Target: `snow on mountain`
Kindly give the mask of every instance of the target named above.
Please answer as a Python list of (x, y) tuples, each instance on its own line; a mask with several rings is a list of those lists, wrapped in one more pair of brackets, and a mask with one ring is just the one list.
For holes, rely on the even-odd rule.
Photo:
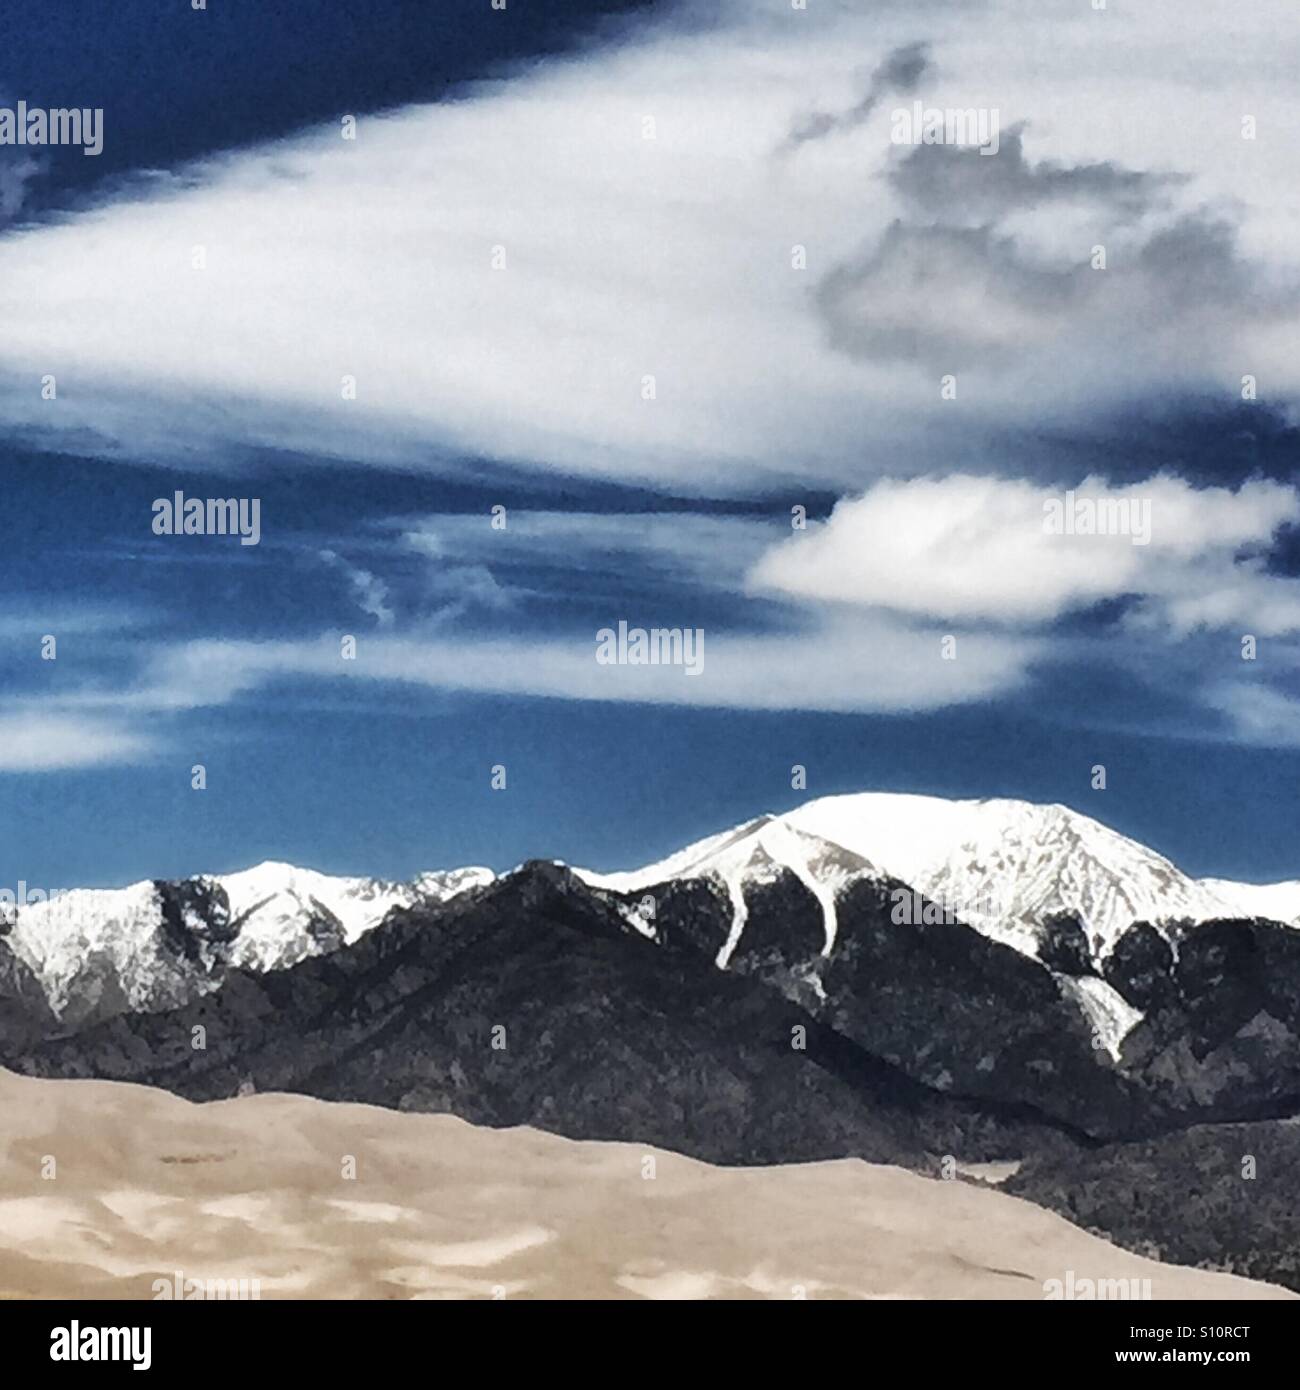
[(823, 955), (831, 954), (838, 930), (836, 896), (850, 878), (862, 875), (881, 877), (879, 870), (865, 857), (791, 825), (787, 819), (765, 815), (727, 832), (701, 840), (665, 860), (632, 872), (607, 874), (576, 870), (590, 885), (630, 894), (678, 878), (710, 878), (726, 887), (733, 914), (729, 936), (717, 955), (717, 966), (725, 969), (742, 937), (748, 912), (744, 889), (747, 884), (770, 881), (782, 870), (789, 870), (813, 895), (822, 907), (825, 937)]
[(1040, 923), (1053, 913), (1077, 914), (1097, 955), (1104, 955), (1134, 920), (1156, 924), (1230, 916), (1263, 916), (1300, 926), (1300, 882), (1261, 886), (1191, 878), (1158, 853), (1065, 806), (1004, 799), (956, 801), (921, 795), (862, 793), (816, 799), (782, 816), (764, 816), (700, 841), (659, 862), (631, 872), (608, 874), (578, 871), (592, 885), (631, 893), (674, 878), (710, 876), (727, 885), (736, 915), (731, 940), (718, 957), (721, 965), (730, 957), (744, 925), (743, 883), (774, 866), (789, 868), (824, 904), (827, 954), (836, 937), (835, 895), (848, 873), (867, 873), (904, 882), (979, 931), (1029, 955), (1038, 955)]
[(179, 997), (193, 977), (202, 980), (216, 964), (209, 949), (198, 945), (195, 960), (188, 965), (166, 950), (160, 930), (160, 908), (154, 884), (146, 881), (118, 890), (74, 890), (49, 901), (17, 907), (7, 941), (16, 956), (32, 970), (45, 993), (52, 1011), (60, 1017), (146, 1007), (153, 999)]
[(259, 970), (283, 968), (319, 951), (313, 949), (322, 925), (338, 925), (342, 945), (351, 944), (383, 919), (392, 908), (412, 906), (415, 902), (440, 903), (461, 891), (493, 880), (492, 871), (477, 867), (424, 874), (409, 884), (365, 878), (335, 877), (281, 863), (267, 862), (248, 870), (215, 879), (227, 892), (232, 920), (241, 925), (230, 955), (232, 965)]
[[(1257, 915), (1300, 927), (1300, 882), (1261, 886), (1190, 878), (1158, 853), (1069, 808), (1007, 799), (959, 801), (916, 795), (865, 793), (820, 798), (781, 816), (766, 815), (707, 838), (640, 870), (611, 874), (577, 871), (591, 886), (632, 894), (675, 879), (705, 878), (726, 889), (732, 912), (731, 929), (715, 963), (726, 969), (743, 936), (749, 912), (746, 890), (788, 869), (815, 895), (822, 907), (826, 937), (822, 955), (831, 956), (838, 935), (837, 896), (852, 877), (897, 880), (925, 896), (949, 920), (955, 919), (1040, 961), (1043, 922), (1055, 913), (1071, 913), (1081, 921), (1096, 959), (1101, 959), (1134, 921), (1145, 920), (1159, 927), (1176, 921)], [(1085, 1015), (1099, 1047), (1118, 1060), (1124, 1039), (1143, 1015), (1101, 977), (1054, 972), (1058, 989)], [(627, 909), (638, 929), (653, 937), (652, 921), (641, 909)]]
[(1260, 885), (1213, 879), (1204, 879), (1199, 882), (1208, 891), (1218, 896), (1235, 916), (1262, 917), (1292, 925), (1300, 925), (1300, 881), (1289, 881)]
[(240, 967), (260, 971), (285, 968), (305, 958), (349, 944), (383, 920), (391, 908), (446, 901), (458, 893), (492, 881), (493, 871), (477, 867), (427, 873), (407, 885), (372, 879), (334, 877), (285, 864), (270, 862), (231, 875), (198, 877), (167, 885), (146, 881), (118, 890), (75, 890), (17, 908), (6, 940), (17, 957), (34, 971), (55, 1013), (74, 1022), (125, 1010), (166, 1008), (218, 987), (227, 968)]
[(1033, 954), (1038, 923), (1055, 912), (1077, 914), (1098, 954), (1104, 954), (1135, 919), (1164, 925), (1180, 919), (1197, 921), (1226, 916), (1284, 914), (1276, 919), (1300, 926), (1300, 885), (1277, 885), (1277, 889), (1191, 878), (1158, 853), (1065, 806), (1002, 799), (957, 801), (925, 796), (867, 793), (824, 798), (810, 802), (784, 817), (792, 825), (866, 855), (988, 935)]
[(1105, 1048), (1115, 1062), (1120, 1059), (1122, 1043), (1130, 1031), (1143, 1017), (1141, 1011), (1133, 1007), (1112, 985), (1096, 976), (1057, 976), (1060, 991), (1074, 1001), (1088, 1021), (1097, 1043)]
[[(1055, 913), (1077, 914), (1099, 959), (1135, 919), (1160, 924), (1257, 915), (1300, 926), (1300, 881), (1261, 886), (1189, 877), (1156, 852), (1065, 806), (1009, 800), (953, 801), (918, 795), (862, 793), (816, 799), (782, 816), (764, 815), (705, 839), (642, 869), (620, 873), (575, 872), (592, 886), (631, 895), (675, 879), (706, 878), (725, 891), (733, 912), (729, 933), (715, 959), (725, 969), (744, 935), (749, 908), (746, 890), (789, 872), (811, 892), (823, 909), (823, 957), (832, 955), (840, 929), (837, 904), (844, 887), (859, 877), (897, 880), (988, 936), (1037, 958), (1043, 919)], [(145, 881), (120, 890), (76, 890), (48, 903), (22, 904), (6, 938), (15, 955), (37, 975), (55, 1012), (72, 1023), (127, 1010), (166, 1008), (219, 986), (228, 967), (273, 970), (354, 942), (394, 909), (422, 902), (439, 903), (494, 879), (490, 869), (470, 868), (431, 873), (405, 884), (366, 878), (340, 878), (271, 861), (239, 873), (160, 884)], [(1076, 1000), (1109, 1048), (1134, 1022), (1120, 996), (1099, 982), (1081, 984)], [(622, 908), (629, 925), (654, 938), (653, 913), (635, 905)]]

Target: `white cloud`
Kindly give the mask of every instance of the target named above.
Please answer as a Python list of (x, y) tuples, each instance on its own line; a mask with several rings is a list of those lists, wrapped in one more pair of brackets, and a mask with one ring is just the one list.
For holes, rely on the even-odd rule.
[[(1142, 601), (1134, 622), (1164, 626), (1182, 635), (1201, 625), (1270, 634), (1300, 631), (1300, 581), (1265, 574), (1260, 556), (1242, 558), (1243, 547), (1264, 548), (1280, 525), (1300, 518), (1300, 492), (1277, 484), (1253, 481), (1237, 489), (1196, 489), (1179, 479), (1162, 476), (1121, 489), (1090, 478), (1072, 490), (1076, 526), (1089, 505), (1120, 504), (1114, 516), (1129, 520), (1124, 534), (1057, 534), (1048, 529), (1054, 517), (1064, 518), (1069, 500), (1064, 490), (1045, 489), (1024, 481), (957, 475), (941, 479), (883, 480), (858, 497), (840, 502), (827, 522), (782, 542), (761, 558), (750, 576), (756, 589), (805, 600), (880, 607), (915, 616), (1019, 624), (1044, 622), (1102, 600), (1137, 595)], [(1148, 542), (1137, 543), (1149, 524)]]
[[(443, 690), (587, 700), (758, 710), (877, 711), (926, 710), (990, 698), (1020, 686), (1042, 648), (1032, 640), (971, 632), (944, 633), (881, 619), (815, 626), (796, 635), (740, 636), (704, 630), (702, 672), (692, 677), (680, 666), (601, 665), (596, 659), (596, 629), (549, 638), (453, 639), (441, 640), (380, 636), (358, 638), (355, 659), (343, 660), (338, 636), (271, 643), (197, 641), (158, 653), (133, 696), (103, 698), (119, 708), (180, 710), (222, 704), (237, 696), (285, 679), (338, 680), (418, 685)], [(941, 641), (946, 634), (956, 637), (956, 660), (944, 658)]]
[[(1034, 423), (1185, 388), (1237, 394), (1242, 372), (1257, 373), (1266, 400), (1300, 395), (1293, 315), (1262, 324), (1223, 301), (1184, 315), (1168, 334), (1159, 276), (1144, 276), (1136, 314), (1119, 286), (1155, 226), (1131, 234), (1104, 201), (1085, 210), (1073, 244), (1044, 246), (1028, 226), (1011, 229), (1035, 269), (1081, 275), (1093, 241), (1108, 242), (1115, 285), (1082, 320), (1088, 338), (1056, 333), (1054, 315), (965, 274), (959, 285), (1013, 351), (997, 363), (963, 352), (961, 404), (939, 402), (934, 362), (856, 358), (851, 329), (916, 319), (941, 339), (952, 310), (953, 275), (922, 261), (886, 302), (845, 291), (835, 339), (813, 289), (836, 269), (858, 265), (908, 204), (883, 175), (901, 156), (888, 142), (889, 104), (788, 151), (788, 134), (811, 109), (853, 113), (871, 71), (898, 46), (929, 39), (936, 67), (920, 94), (933, 105), (998, 105), (1005, 121), (1026, 120), (1027, 158), (1192, 174), (1170, 218), (1206, 203), (1231, 209), (1249, 282), (1283, 288), (1297, 272), (1297, 194), (1290, 173), (1296, 121), (1290, 87), (1298, 35), (1290, 4), (1264, 0), (1243, 27), (1229, 5), (1208, 6), (1189, 27), (1176, 0), (1108, 8), (1009, 0), (988, 5), (735, 7), (729, 22), (684, 35), (649, 27), (638, 45), (541, 64), (526, 76), (480, 86), (461, 101), (362, 120), (355, 144), (331, 129), (218, 161), (69, 222), (0, 237), (0, 355), (11, 378), (0, 412), (26, 425), (84, 427), (172, 458), (190, 447), (239, 439), (445, 468), (449, 449), (579, 472), (729, 491), (792, 475), (856, 486), (877, 475), (924, 472), (976, 424)], [(1242, 90), (1261, 128), (1255, 142), (1240, 139)], [(39, 377), (59, 376), (59, 402), (40, 401)], [(358, 400), (340, 400), (342, 376), (357, 377)], [(792, 246), (807, 247), (808, 270), (791, 269)], [(645, 376), (656, 377), (656, 400), (641, 399)], [(205, 247), (207, 270), (191, 268), (194, 247)], [(504, 247), (507, 270), (491, 268), (495, 246)], [(1045, 42), (1019, 41), (1028, 22)]]
[(110, 721), (58, 713), (21, 712), (0, 717), (0, 772), (47, 772), (89, 768), (139, 761), (151, 748), (150, 740), (140, 733), (129, 731)]

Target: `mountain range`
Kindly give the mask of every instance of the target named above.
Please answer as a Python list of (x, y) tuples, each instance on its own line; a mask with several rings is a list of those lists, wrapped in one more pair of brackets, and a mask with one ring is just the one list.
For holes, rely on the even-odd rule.
[[(704, 881), (724, 890), (733, 909), (730, 929), (715, 958), (725, 969), (744, 937), (748, 897), (759, 886), (790, 874), (814, 897), (822, 913), (823, 956), (835, 949), (837, 897), (854, 882), (890, 883), (913, 888), (948, 921), (959, 921), (1038, 960), (1045, 948), (1045, 923), (1066, 914), (1084, 930), (1088, 953), (1099, 968), (1135, 922), (1148, 922), (1168, 941), (1186, 925), (1230, 918), (1259, 918), (1300, 927), (1300, 881), (1261, 885), (1189, 877), (1156, 852), (1067, 807), (1011, 800), (949, 801), (934, 797), (867, 793), (815, 799), (784, 816), (765, 815), (697, 842), (662, 861), (628, 872), (573, 871), (590, 886), (643, 897), (650, 888), (680, 881)], [(479, 866), (428, 872), (407, 883), (331, 875), (268, 861), (244, 872), (171, 881), (144, 881), (119, 890), (75, 889), (0, 914), (0, 932), (11, 953), (36, 976), (50, 1009), (62, 1020), (80, 1025), (119, 1012), (168, 1009), (219, 986), (227, 969), (274, 970), (352, 944), (395, 909), (437, 905), (495, 880), (492, 870)], [(1082, 1001), (1111, 1043), (1137, 1020), (1098, 988)], [(654, 939), (655, 925), (639, 904), (628, 910), (627, 920)]]
[(78, 1025), (120, 1012), (168, 1009), (219, 986), (227, 969), (274, 970), (355, 942), (396, 907), (443, 902), (462, 890), (493, 880), (492, 871), (477, 867), (425, 874), (409, 883), (332, 876), (269, 861), (239, 873), (174, 881), (144, 881), (119, 890), (78, 889), (12, 909), (0, 928), (9, 951), (38, 981), (50, 1010), (63, 1021)]
[(426, 875), (410, 884), (326, 877), (276, 864), (225, 877), (150, 883), (20, 907), (0, 945), (0, 1063), (33, 1076), (98, 1077), (155, 1085), (201, 1101), (268, 1089), (458, 1116), (482, 1125), (532, 1125), (574, 1138), (636, 1140), (726, 1165), (856, 1156), (950, 1177), (972, 1163), (1011, 1164), (1007, 1187), (1133, 1249), (1300, 1287), (1300, 1220), (1289, 1187), (1300, 1140), (1300, 883), (1260, 886), (1192, 879), (1156, 853), (1065, 807), (865, 794), (815, 800), (784, 816), (761, 816), (635, 872), (601, 873), (538, 860), (498, 877), (481, 868)]

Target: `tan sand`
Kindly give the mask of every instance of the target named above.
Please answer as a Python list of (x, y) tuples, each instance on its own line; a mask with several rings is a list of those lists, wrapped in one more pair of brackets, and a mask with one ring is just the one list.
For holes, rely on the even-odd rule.
[(849, 1160), (764, 1169), (724, 1169), (630, 1143), (573, 1142), (531, 1129), (480, 1129), (456, 1119), (268, 1094), (198, 1106), (149, 1088), (94, 1081), (37, 1081), (0, 1071), (0, 1296), (152, 1298), (156, 1279), (259, 1280), (261, 1297), (855, 1298), (1043, 1298), (1045, 1280), (1149, 1280), (1153, 1298), (1290, 1298), (1270, 1285), (1145, 1261), (1078, 1230), (1056, 1216), (981, 1184), (927, 1179), (899, 1169)]

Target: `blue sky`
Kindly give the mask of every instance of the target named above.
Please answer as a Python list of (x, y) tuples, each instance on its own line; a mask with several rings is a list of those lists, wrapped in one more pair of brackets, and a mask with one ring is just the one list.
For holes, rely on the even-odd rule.
[[(266, 857), (397, 878), (431, 867), (553, 856), (605, 868), (641, 863), (721, 826), (816, 795), (869, 788), (1063, 801), (1157, 847), (1192, 872), (1259, 880), (1300, 876), (1300, 476), (1296, 448), (1300, 283), (1291, 88), (1300, 28), (1286, 4), (1264, 3), (1248, 33), (1218, 4), (1189, 27), (1169, 4), (1095, 12), (1075, 4), (605, 4), (258, 4), (213, 0), (209, 11), (123, 2), (108, 28), (77, 0), (56, 9), (14, 0), (0, 64), (0, 105), (103, 107), (105, 151), (0, 148), (0, 457), (8, 522), (0, 620), (0, 882), (65, 886), (238, 868)], [(704, 671), (597, 664), (596, 630), (622, 622), (702, 630)], [(913, 103), (999, 111), (999, 152), (891, 142), (890, 110)], [(152, 503), (175, 494), (260, 499), (261, 540), (153, 534)], [(1045, 535), (1044, 509), (1070, 492), (1150, 516), (1150, 537)]]

